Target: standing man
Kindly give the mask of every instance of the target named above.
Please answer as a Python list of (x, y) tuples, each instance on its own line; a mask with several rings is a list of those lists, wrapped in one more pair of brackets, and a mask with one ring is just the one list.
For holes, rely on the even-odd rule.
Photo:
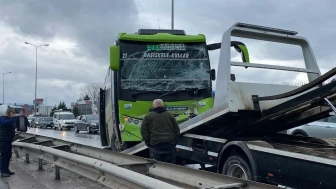
[(15, 174), (9, 170), (9, 166), (10, 160), (12, 156), (12, 143), (14, 138), (15, 132), (14, 124), (15, 118), (15, 110), (12, 108), (8, 108), (5, 116), (0, 117), (0, 143), (1, 163), (1, 177), (10, 177), (8, 176)]
[(169, 163), (175, 163), (176, 153), (176, 149), (175, 149), (180, 133), (180, 129), (173, 114), (169, 112), (164, 108), (162, 99), (155, 99), (153, 102), (153, 111), (146, 115), (141, 125), (141, 133), (143, 140), (149, 148), (150, 152), (150, 157), (156, 160)]
[(17, 117), (15, 122), (15, 126), (17, 130), (17, 131), (26, 132), (27, 132), (28, 129), (26, 128), (30, 127), (29, 121), (28, 120), (26, 116), (25, 115), (24, 111), (21, 111), (19, 116)]
[(29, 113), (27, 109), (27, 104), (24, 104), (22, 110), (23, 113), (25, 117), (28, 117), (29, 115)]

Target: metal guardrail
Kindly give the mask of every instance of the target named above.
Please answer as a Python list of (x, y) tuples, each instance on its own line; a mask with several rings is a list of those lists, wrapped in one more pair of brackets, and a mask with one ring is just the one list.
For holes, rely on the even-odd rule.
[(43, 136), (36, 135), (25, 133), (19, 133), (16, 137), (20, 139), (12, 144), (16, 155), (20, 151), (26, 154), (26, 159), (29, 163), (29, 155), (39, 158), (39, 168), (42, 169), (42, 160), (55, 164), (55, 175), (56, 179), (60, 179), (59, 167), (66, 169), (98, 182), (111, 188), (203, 188), (253, 189), (274, 189), (278, 187), (241, 179), (231, 177), (223, 175), (200, 170), (191, 169), (186, 167), (155, 161), (140, 157), (111, 151), (83, 145)]
[[(20, 142), (13, 142), (14, 150), (19, 150), (32, 155), (38, 158), (47, 161), (56, 165), (58, 170), (55, 171), (57, 180), (60, 176), (59, 167), (75, 172), (83, 176), (93, 179), (95, 174), (100, 174), (95, 176), (95, 180), (106, 186), (113, 188), (123, 188), (119, 186), (124, 185), (128, 187), (135, 188), (157, 188), (158, 185), (161, 188), (170, 189), (176, 189), (181, 188), (150, 177), (146, 176), (124, 168), (119, 167), (110, 163), (92, 158), (66, 152), (50, 147)], [(39, 167), (43, 164), (39, 163)], [(112, 177), (106, 176), (111, 175)]]

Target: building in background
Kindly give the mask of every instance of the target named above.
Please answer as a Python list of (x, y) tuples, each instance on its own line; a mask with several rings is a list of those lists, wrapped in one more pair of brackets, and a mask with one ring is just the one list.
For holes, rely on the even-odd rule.
[[(36, 103), (34, 98), (33, 103), (34, 104), (36, 104), (36, 108), (37, 108), (41, 105), (43, 105), (44, 99), (42, 98), (36, 98)], [(37, 110), (36, 111), (37, 113)]]
[(33, 115), (34, 105), (23, 103), (7, 103), (5, 104), (17, 106), (22, 106), (22, 108), (25, 104), (27, 106), (27, 110), (30, 116), (32, 113)]
[[(36, 104), (36, 115), (34, 116), (38, 116), (49, 117), (53, 107), (51, 106), (47, 106), (46, 104), (46, 100), (45, 100), (42, 98), (37, 98), (35, 103), (35, 100), (33, 100), (33, 104), (35, 104)], [(34, 115), (34, 105), (32, 106), (32, 110), (31, 115)]]
[(37, 109), (36, 115), (38, 116), (49, 117), (52, 111), (53, 106), (52, 108), (52, 106), (48, 106), (40, 105), (42, 106), (38, 106)]
[[(52, 110), (52, 108), (54, 107), (50, 106), (43, 105), (43, 99), (37, 99), (37, 112), (36, 116), (46, 116), (46, 117), (50, 116), (50, 114)], [(7, 103), (5, 104), (16, 106), (22, 106), (26, 105), (27, 106), (27, 110), (29, 114), (30, 115), (34, 116), (34, 106), (33, 104), (19, 103)]]
[(80, 115), (95, 114), (97, 114), (98, 110), (96, 106), (95, 105), (92, 100), (83, 100), (79, 101), (71, 103), (71, 107), (72, 111), (76, 106), (78, 108)]
[[(29, 114), (30, 115), (34, 113), (33, 111), (34, 109), (34, 105), (25, 104), (27, 105), (27, 109)], [(23, 103), (22, 106), (24, 105)]]

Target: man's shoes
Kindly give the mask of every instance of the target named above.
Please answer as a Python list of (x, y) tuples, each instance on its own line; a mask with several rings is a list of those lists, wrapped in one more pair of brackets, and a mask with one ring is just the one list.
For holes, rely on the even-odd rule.
[(14, 172), (9, 171), (8, 174), (10, 175), (14, 175), (16, 173)]
[(1, 177), (10, 177), (10, 174), (6, 173), (1, 173)]

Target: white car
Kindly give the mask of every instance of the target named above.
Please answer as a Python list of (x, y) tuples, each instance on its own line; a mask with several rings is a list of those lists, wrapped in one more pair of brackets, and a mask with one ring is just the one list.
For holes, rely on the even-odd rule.
[(72, 128), (74, 128), (74, 123), (75, 125), (76, 121), (74, 114), (72, 112), (62, 111), (60, 112), (55, 112), (53, 116), (53, 121), (54, 129), (64, 130), (63, 129), (65, 128), (69, 130)]
[(323, 139), (330, 138), (336, 138), (336, 115), (329, 117), (322, 120), (317, 121), (306, 124), (302, 126), (297, 127), (287, 130), (287, 134), (290, 134), (298, 136), (306, 136), (319, 138)]

